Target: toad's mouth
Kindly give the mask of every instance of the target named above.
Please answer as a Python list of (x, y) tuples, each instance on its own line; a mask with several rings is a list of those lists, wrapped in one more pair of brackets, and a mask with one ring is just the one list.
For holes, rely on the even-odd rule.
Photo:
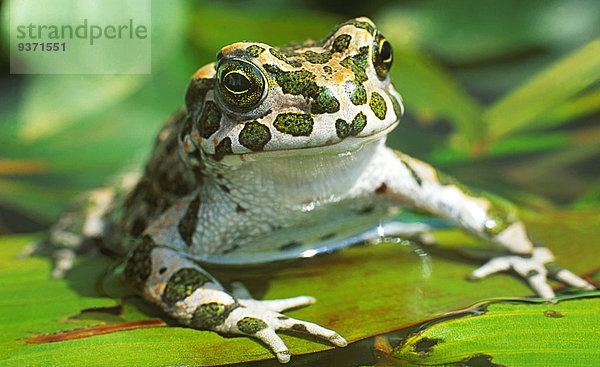
[(252, 152), (242, 153), (227, 155), (223, 157), (222, 163), (227, 164), (232, 164), (249, 161), (256, 161), (266, 159), (273, 159), (294, 156), (329, 155), (341, 155), (349, 154), (360, 149), (364, 145), (376, 140), (380, 140), (390, 133), (399, 124), (399, 119), (397, 121), (383, 129), (364, 136), (354, 137), (347, 137), (337, 142), (329, 144), (324, 144), (306, 147), (302, 147)]

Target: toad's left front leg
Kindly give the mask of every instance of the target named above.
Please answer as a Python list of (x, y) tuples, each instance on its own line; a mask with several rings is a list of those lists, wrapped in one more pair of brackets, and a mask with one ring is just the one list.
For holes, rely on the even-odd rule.
[(534, 246), (527, 234), (525, 226), (510, 207), (494, 198), (475, 195), (451, 178), (440, 173), (425, 163), (398, 152), (388, 150), (383, 153), (386, 169), (385, 194), (395, 199), (431, 213), (448, 219), (495, 246), (509, 253), (505, 256), (494, 257), (470, 275), (472, 279), (480, 279), (494, 273), (511, 269), (527, 280), (539, 296), (548, 299), (555, 298), (554, 292), (547, 282), (549, 276), (567, 285), (586, 290), (596, 289), (593, 285), (557, 264), (551, 251), (544, 247)]

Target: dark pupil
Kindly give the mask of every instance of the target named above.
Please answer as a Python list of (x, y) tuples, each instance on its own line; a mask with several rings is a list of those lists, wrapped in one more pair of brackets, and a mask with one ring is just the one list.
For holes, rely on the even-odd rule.
[(230, 72), (224, 79), (224, 84), (230, 91), (240, 93), (247, 91), (251, 86), (250, 82), (246, 76), (237, 72)]
[(385, 41), (382, 45), (380, 51), (380, 56), (382, 61), (388, 61), (391, 57), (391, 46), (389, 42), (387, 41)]

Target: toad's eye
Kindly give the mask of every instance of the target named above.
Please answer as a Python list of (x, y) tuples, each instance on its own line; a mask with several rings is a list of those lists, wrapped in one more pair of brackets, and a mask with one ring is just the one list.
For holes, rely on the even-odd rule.
[(219, 89), (223, 102), (234, 111), (243, 112), (253, 109), (261, 103), (265, 96), (267, 82), (263, 73), (258, 67), (251, 63), (240, 59), (226, 59), (221, 62), (218, 67), (218, 81)]
[(393, 60), (393, 52), (392, 47), (388, 40), (382, 35), (378, 33), (374, 41), (373, 46), (372, 59), (375, 70), (379, 78), (383, 80), (387, 75), (391, 67)]

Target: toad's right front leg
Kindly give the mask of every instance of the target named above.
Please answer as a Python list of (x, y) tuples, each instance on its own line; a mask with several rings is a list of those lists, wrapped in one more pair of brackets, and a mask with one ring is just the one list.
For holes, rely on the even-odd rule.
[(328, 340), (334, 345), (342, 347), (348, 343), (335, 332), (312, 323), (290, 318), (280, 313), (286, 310), (314, 303), (315, 298), (303, 296), (277, 300), (238, 299), (224, 289), (218, 281), (194, 262), (185, 257), (185, 254), (163, 246), (156, 245), (150, 236), (145, 236), (128, 258), (124, 273), (125, 280), (135, 287), (148, 300), (159, 305), (165, 312), (183, 324), (201, 330), (212, 330), (224, 335), (240, 335), (249, 336), (260, 340), (270, 348), (280, 361), (284, 363), (290, 361), (290, 352), (280, 337), (276, 334), (276, 330), (292, 330), (309, 334)]

